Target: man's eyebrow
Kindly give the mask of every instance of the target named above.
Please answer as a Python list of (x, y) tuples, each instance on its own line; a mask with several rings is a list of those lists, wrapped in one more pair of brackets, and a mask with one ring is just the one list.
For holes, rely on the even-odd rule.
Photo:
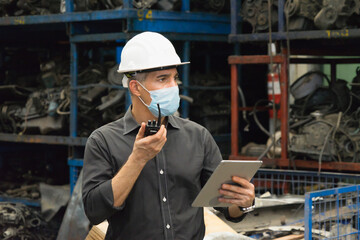
[(157, 78), (167, 77), (171, 75), (172, 74), (164, 74), (157, 76)]

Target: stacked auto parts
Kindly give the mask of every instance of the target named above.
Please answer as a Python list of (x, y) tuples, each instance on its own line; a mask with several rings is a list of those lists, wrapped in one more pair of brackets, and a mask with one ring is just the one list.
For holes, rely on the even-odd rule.
[(289, 30), (297, 30), (320, 29), (324, 30), (331, 29), (340, 29), (345, 28), (351, 26), (351, 17), (359, 18), (360, 4), (360, 0), (307, 0), (303, 1), (297, 0), (287, 0), (284, 10), (289, 23)]
[(31, 240), (48, 240), (56, 238), (56, 232), (52, 232), (47, 224), (43, 220), (40, 215), (36, 210), (26, 206), (23, 204), (2, 202), (4, 203), (0, 203), (0, 234), (1, 239), (12, 240), (18, 239)]
[(6, 16), (10, 16), (33, 15), (46, 15), (50, 14), (59, 13), (60, 11), (60, 0), (51, 0), (47, 1), (43, 0), (4, 0), (0, 1), (0, 17)]
[[(274, 27), (277, 22), (278, 17), (277, 8), (278, 5), (277, 0), (271, 1), (270, 6), (267, 0), (248, 0), (243, 2), (241, 10), (241, 15), (244, 21), (249, 22), (252, 27), (252, 33), (259, 32), (264, 32), (269, 30), (269, 22)], [(271, 20), (269, 16), (269, 15), (271, 15)], [(269, 13), (269, 8), (271, 12)]]
[(91, 65), (82, 71), (79, 75), (79, 84), (86, 87), (79, 90), (79, 136), (87, 137), (96, 128), (106, 123), (119, 119), (125, 112), (125, 98), (126, 90), (109, 88), (110, 84), (118, 84), (120, 81), (120, 75), (116, 73), (116, 63), (109, 63), (104, 65), (105, 66), (96, 64)]
[[(34, 61), (38, 56), (19, 51), (10, 52), (9, 57), (5, 63), (4, 68), (6, 73), (3, 79), (3, 84), (0, 88), (0, 132), (6, 133), (27, 134), (58, 135), (68, 136), (70, 107), (71, 102), (69, 81), (70, 77), (67, 61), (57, 57), (39, 61)], [(116, 64), (112, 60), (103, 64), (92, 64), (85, 67), (81, 67), (78, 76), (78, 82), (81, 86), (78, 90), (78, 108), (79, 126), (78, 135), (84, 137), (89, 136), (92, 131), (102, 125), (120, 118), (125, 113), (125, 101), (124, 101), (126, 90), (120, 89), (122, 76), (116, 72)], [(20, 71), (14, 66), (18, 60), (22, 62), (30, 62), (28, 71), (25, 67)], [(22, 57), (17, 56), (22, 53)], [(84, 63), (88, 62), (85, 58)]]
[[(311, 159), (322, 161), (359, 162), (360, 150), (360, 104), (354, 100), (357, 88), (350, 89), (345, 81), (339, 79), (334, 82), (329, 81), (326, 76), (320, 72), (310, 72), (298, 78), (291, 86), (290, 91), (295, 99), (294, 103), (291, 107), (291, 112), (289, 122), (290, 129), (289, 138), (289, 150), (292, 156), (299, 158), (305, 157)], [(359, 79), (359, 71), (357, 71), (357, 75), (352, 82), (354, 83)], [(324, 79), (328, 82), (327, 86), (323, 85)], [(278, 150), (275, 155), (280, 153)], [(274, 155), (273, 151), (270, 155)]]
[[(296, 30), (303, 30), (320, 29), (324, 30), (333, 29), (341, 29), (349, 27), (357, 27), (359, 22), (360, 4), (360, 0), (291, 0), (287, 0), (285, 4), (284, 12), (287, 19), (287, 26), (289, 31)], [(248, 0), (243, 2), (241, 10), (241, 15), (244, 21), (248, 22), (251, 25), (253, 33), (258, 32), (265, 32), (269, 30), (269, 21), (275, 31), (278, 18), (278, 4), (277, 0), (271, 1), (269, 7), (268, 1), (260, 0)]]
[[(207, 128), (213, 135), (222, 134), (229, 132), (229, 116), (231, 110), (229, 104), (229, 98), (226, 90), (195, 90), (190, 91), (190, 94), (194, 101), (191, 105), (191, 119), (201, 124)], [(225, 78), (219, 74), (193, 74), (192, 79), (193, 83), (198, 86), (207, 87), (211, 88), (213, 86), (226, 85), (226, 78)]]

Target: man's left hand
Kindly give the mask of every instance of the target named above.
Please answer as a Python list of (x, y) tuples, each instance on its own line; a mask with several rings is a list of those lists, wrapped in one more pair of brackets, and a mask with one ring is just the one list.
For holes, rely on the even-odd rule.
[(221, 202), (227, 203), (234, 204), (240, 207), (248, 207), (252, 206), (255, 196), (254, 185), (247, 180), (243, 178), (235, 176), (233, 176), (232, 179), (233, 182), (238, 184), (239, 185), (226, 184), (222, 184), (221, 188), (218, 192), (223, 196), (218, 199), (220, 203)]

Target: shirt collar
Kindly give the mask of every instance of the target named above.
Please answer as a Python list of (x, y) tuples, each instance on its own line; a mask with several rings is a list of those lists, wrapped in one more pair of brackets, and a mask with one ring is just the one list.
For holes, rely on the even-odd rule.
[[(140, 126), (133, 117), (131, 109), (132, 109), (132, 106), (130, 106), (126, 112), (124, 116), (124, 131), (123, 135), (125, 135), (139, 128)], [(168, 116), (168, 122), (167, 127), (168, 127), (170, 123), (171, 128), (172, 127), (176, 129), (180, 129), (180, 127), (176, 117), (172, 116)]]

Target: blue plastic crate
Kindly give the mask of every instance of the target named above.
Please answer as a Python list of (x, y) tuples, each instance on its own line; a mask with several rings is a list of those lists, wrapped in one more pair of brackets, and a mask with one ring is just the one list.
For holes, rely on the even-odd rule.
[(290, 194), (299, 195), (303, 195), (308, 192), (339, 187), (360, 184), (360, 175), (356, 174), (321, 172), (322, 173), (308, 171), (286, 170), (263, 169), (259, 169), (252, 181), (255, 186), (256, 195), (258, 196), (268, 191), (272, 194), (277, 195)]
[(305, 196), (305, 240), (318, 239), (342, 239), (347, 240), (360, 239), (360, 203), (359, 199), (360, 191), (360, 185), (351, 186), (331, 189), (330, 189), (308, 193)]

